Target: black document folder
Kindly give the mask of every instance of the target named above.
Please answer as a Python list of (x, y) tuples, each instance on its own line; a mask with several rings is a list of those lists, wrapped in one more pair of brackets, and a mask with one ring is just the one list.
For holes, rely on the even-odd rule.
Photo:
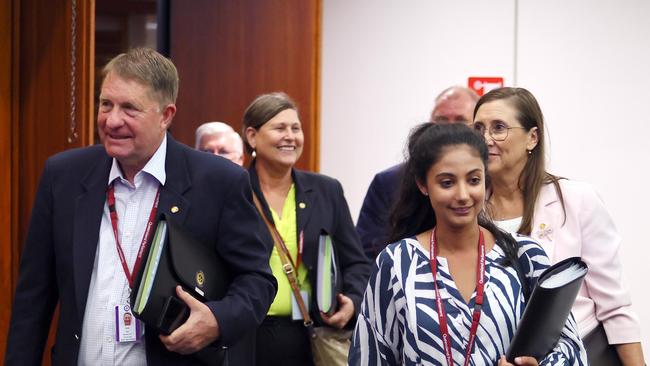
[(169, 334), (185, 322), (189, 314), (189, 309), (185, 303), (177, 297), (175, 288), (178, 284), (187, 292), (202, 302), (218, 300), (224, 297), (230, 283), (226, 267), (216, 252), (214, 246), (197, 240), (189, 233), (162, 214), (157, 222), (145, 256), (136, 278), (130, 300), (134, 315), (146, 324), (155, 328), (163, 334)]
[(588, 268), (586, 264), (578, 257), (571, 257), (559, 262), (545, 270), (540, 277), (529, 299), (520, 322), (505, 357), (509, 362), (513, 362), (514, 358), (520, 356), (533, 356), (539, 361), (545, 357), (555, 346), (560, 338), (561, 332), (569, 316), (574, 302)]

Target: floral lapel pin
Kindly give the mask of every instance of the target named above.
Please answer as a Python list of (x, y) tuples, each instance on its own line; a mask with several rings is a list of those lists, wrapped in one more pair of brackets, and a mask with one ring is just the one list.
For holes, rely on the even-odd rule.
[(537, 236), (541, 239), (546, 239), (550, 241), (552, 241), (552, 239), (551, 235), (553, 232), (552, 228), (551, 228), (544, 223), (540, 223), (539, 228), (537, 232)]

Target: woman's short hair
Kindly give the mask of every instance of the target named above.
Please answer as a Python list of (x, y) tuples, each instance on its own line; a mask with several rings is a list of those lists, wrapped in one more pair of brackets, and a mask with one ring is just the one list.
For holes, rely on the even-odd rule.
[(249, 126), (257, 130), (275, 116), (279, 113), (285, 110), (290, 109), (298, 111), (296, 104), (288, 95), (283, 92), (274, 92), (272, 93), (264, 94), (257, 97), (247, 108), (244, 113), (242, 124), (242, 135), (244, 139), (244, 143), (246, 150), (249, 154), (252, 153), (253, 149), (250, 145), (247, 139), (246, 130)]

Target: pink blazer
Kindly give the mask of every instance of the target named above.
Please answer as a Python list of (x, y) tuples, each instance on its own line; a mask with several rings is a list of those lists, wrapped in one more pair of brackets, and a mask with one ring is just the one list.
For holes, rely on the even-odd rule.
[(566, 221), (559, 198), (553, 185), (549, 184), (543, 187), (536, 203), (531, 236), (540, 243), (553, 263), (572, 256), (580, 256), (589, 265), (589, 270), (572, 310), (578, 324), (581, 336), (584, 336), (597, 326), (599, 321), (603, 323), (610, 344), (641, 342), (640, 326), (636, 315), (631, 308), (631, 299), (622, 277), (622, 265), (619, 258), (619, 250), (621, 239), (601, 199), (592, 187), (585, 183), (561, 179), (560, 183), (566, 210)]

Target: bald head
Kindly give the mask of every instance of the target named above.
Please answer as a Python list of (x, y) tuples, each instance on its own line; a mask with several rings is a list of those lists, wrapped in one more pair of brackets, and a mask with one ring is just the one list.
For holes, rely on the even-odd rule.
[(435, 105), (431, 115), (431, 122), (436, 123), (455, 123), (460, 122), (470, 125), (472, 122), (473, 110), (479, 97), (474, 91), (468, 88), (459, 86), (454, 86), (446, 89), (437, 96), (435, 100)]

